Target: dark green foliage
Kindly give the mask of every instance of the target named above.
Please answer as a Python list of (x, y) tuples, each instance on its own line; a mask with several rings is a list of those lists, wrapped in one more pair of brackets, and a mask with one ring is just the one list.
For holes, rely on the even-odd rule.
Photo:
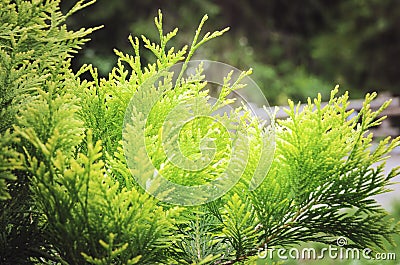
[(7, 130), (2, 136), (2, 140), (0, 142), (0, 177), (0, 201), (6, 200), (11, 198), (8, 192), (7, 183), (6, 181), (16, 181), (16, 176), (11, 172), (21, 168), (21, 158), (18, 153), (9, 146), (13, 144), (19, 140)]

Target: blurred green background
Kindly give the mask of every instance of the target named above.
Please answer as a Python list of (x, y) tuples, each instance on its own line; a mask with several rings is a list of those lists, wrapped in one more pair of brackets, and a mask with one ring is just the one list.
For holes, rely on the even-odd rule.
[[(158, 36), (152, 19), (157, 15), (157, 10), (161, 9), (164, 15), (164, 28), (169, 31), (178, 26), (180, 32), (170, 45), (180, 47), (185, 44), (190, 44), (196, 28), (202, 16), (208, 13), (209, 19), (205, 26), (205, 32), (230, 26), (231, 30), (221, 38), (211, 41), (197, 54), (197, 58), (216, 60), (224, 62), (244, 70), (250, 68), (254, 70), (253, 78), (263, 90), (271, 105), (285, 105), (288, 97), (300, 101), (319, 92), (327, 99), (330, 90), (338, 83), (342, 90), (350, 90), (352, 98), (360, 98), (365, 93), (371, 91), (389, 91), (400, 94), (400, 71), (398, 65), (400, 57), (400, 0), (348, 0), (344, 1), (316, 0), (291, 1), (287, 0), (252, 1), (238, 0), (173, 0), (140, 1), (136, 0), (96, 0), (98, 2), (70, 18), (68, 23), (71, 28), (90, 27), (100, 25), (105, 27), (91, 35), (92, 40), (73, 61), (75, 70), (84, 63), (91, 63), (99, 68), (100, 74), (107, 75), (117, 59), (112, 50), (117, 48), (126, 52), (132, 52), (127, 38), (130, 34), (137, 36), (144, 34), (156, 42)], [(66, 11), (74, 1), (63, 1), (63, 7)], [(151, 60), (145, 52), (144, 60)]]

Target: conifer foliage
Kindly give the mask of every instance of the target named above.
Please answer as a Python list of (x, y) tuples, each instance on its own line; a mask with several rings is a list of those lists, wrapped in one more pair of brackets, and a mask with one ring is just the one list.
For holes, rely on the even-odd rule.
[[(255, 260), (259, 249), (264, 247), (289, 246), (308, 241), (331, 243), (339, 236), (345, 236), (353, 247), (379, 249), (385, 240), (391, 242), (393, 234), (398, 232), (398, 227), (388, 218), (388, 214), (371, 196), (386, 192), (391, 179), (399, 174), (399, 167), (386, 176), (383, 169), (387, 154), (400, 143), (400, 138), (382, 140), (375, 149), (371, 149), (372, 136), (367, 130), (383, 121), (378, 116), (391, 102), (387, 102), (376, 112), (368, 107), (377, 94), (367, 94), (362, 110), (356, 115), (346, 109), (349, 103), (347, 93), (338, 97), (338, 90), (334, 88), (327, 106), (321, 106), (321, 96), (309, 101), (303, 110), (289, 100), (288, 119), (274, 122), (276, 149), (270, 170), (264, 173), (265, 179), (257, 189), (249, 190), (248, 186), (260, 156), (259, 151), (269, 132), (261, 128), (264, 122), (251, 116), (246, 108), (236, 109), (223, 120), (239, 122), (242, 131), (249, 131), (249, 152), (235, 160), (237, 168), (243, 167), (243, 177), (231, 190), (217, 200), (190, 207), (170, 205), (148, 194), (137, 182), (154, 174), (154, 168), (165, 173), (173, 181), (187, 185), (195, 185), (209, 181), (226, 166), (230, 150), (226, 143), (227, 133), (219, 133), (219, 127), (208, 126), (204, 119), (183, 128), (180, 136), (182, 152), (195, 158), (199, 155), (190, 143), (199, 144), (199, 137), (206, 135), (216, 140), (218, 151), (214, 158), (220, 162), (194, 174), (169, 164), (161, 144), (162, 125), (170, 110), (183, 100), (201, 102), (206, 114), (215, 110), (206, 110), (208, 92), (200, 67), (194, 79), (178, 79), (178, 85), (172, 89), (172, 79), (167, 77), (161, 86), (164, 90), (161, 102), (146, 101), (147, 95), (160, 93), (154, 87), (144, 91), (142, 85), (167, 68), (179, 62), (188, 62), (200, 45), (223, 34), (227, 29), (201, 35), (201, 29), (207, 18), (202, 20), (191, 45), (177, 50), (167, 47), (168, 41), (177, 34), (177, 30), (163, 34), (161, 11), (154, 21), (160, 34), (159, 43), (154, 43), (143, 35), (141, 39), (129, 37), (133, 50), (133, 55), (116, 50), (118, 62), (107, 78), (98, 79), (96, 68), (86, 64), (75, 74), (70, 69), (70, 57), (87, 41), (86, 36), (96, 29), (68, 31), (64, 23), (68, 16), (92, 3), (80, 1), (65, 15), (59, 11), (59, 1), (20, 1), (0, 0), (0, 86), (1, 92), (0, 149), (0, 227), (0, 264), (249, 264)], [(228, 93), (242, 86), (227, 77), (220, 96), (219, 106), (229, 104)], [(146, 150), (135, 144), (135, 124), (148, 124), (145, 134)], [(123, 136), (129, 137), (136, 163), (126, 165)], [(140, 52), (144, 47), (155, 55), (155, 63), (141, 66)], [(126, 116), (126, 110), (134, 93), (143, 93), (142, 101), (135, 102), (135, 109)], [(143, 121), (143, 113), (150, 105), (155, 111)], [(82, 73), (91, 73), (92, 80), (81, 79)], [(123, 129), (125, 117), (134, 122)]]

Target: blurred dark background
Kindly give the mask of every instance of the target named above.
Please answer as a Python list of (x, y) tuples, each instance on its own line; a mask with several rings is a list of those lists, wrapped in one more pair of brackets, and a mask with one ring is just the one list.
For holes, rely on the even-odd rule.
[[(197, 58), (208, 59), (225, 62), (243, 70), (250, 68), (254, 70), (253, 78), (263, 90), (271, 105), (285, 105), (288, 98), (302, 101), (309, 96), (314, 97), (319, 91), (326, 101), (330, 91), (336, 84), (340, 84), (341, 91), (350, 90), (352, 98), (359, 98), (369, 91), (389, 91), (393, 94), (400, 94), (400, 71), (398, 66), (400, 57), (400, 0), (344, 0), (340, 1), (322, 0), (305, 0), (301, 1), (275, 0), (264, 1), (226, 0), (215, 1), (207, 0), (142, 1), (136, 0), (97, 0), (97, 3), (76, 14), (67, 21), (71, 28), (90, 27), (104, 24), (104, 28), (94, 33), (91, 40), (73, 61), (73, 66), (76, 70), (84, 63), (91, 63), (97, 67), (101, 75), (106, 76), (117, 60), (113, 48), (134, 53), (127, 39), (130, 33), (134, 36), (145, 35), (154, 41), (158, 41), (158, 33), (154, 25), (154, 19), (158, 9), (162, 10), (164, 18), (164, 30), (169, 31), (176, 27), (180, 28), (178, 35), (169, 45), (178, 47), (191, 43), (196, 28), (203, 15), (208, 13), (209, 19), (204, 27), (204, 32), (230, 27), (230, 31), (223, 36), (208, 43), (197, 53)], [(143, 51), (143, 61), (152, 60), (149, 54)], [(62, 8), (67, 10), (72, 3), (65, 1)]]

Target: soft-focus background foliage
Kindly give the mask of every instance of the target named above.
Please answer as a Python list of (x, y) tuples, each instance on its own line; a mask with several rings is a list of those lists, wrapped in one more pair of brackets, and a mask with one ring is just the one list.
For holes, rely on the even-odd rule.
[[(135, 36), (143, 34), (157, 40), (157, 32), (152, 21), (159, 8), (164, 12), (166, 31), (179, 26), (180, 35), (171, 45), (178, 47), (191, 42), (192, 33), (203, 15), (207, 13), (211, 19), (206, 25), (207, 31), (231, 26), (230, 32), (217, 41), (212, 42), (197, 54), (197, 58), (220, 60), (244, 70), (252, 67), (254, 71), (253, 78), (263, 90), (271, 104), (286, 104), (288, 97), (297, 100), (302, 100), (319, 92), (327, 98), (329, 92), (336, 84), (340, 84), (342, 90), (350, 90), (352, 97), (356, 98), (369, 91), (390, 91), (394, 93), (400, 91), (400, 72), (397, 61), (400, 57), (400, 2), (396, 0), (348, 0), (344, 1), (310, 0), (299, 1), (279, 0), (262, 1), (258, 0), (221, 0), (217, 1), (205, 0), (144, 1), (136, 0), (98, 0), (96, 4), (67, 21), (71, 27), (75, 28), (105, 25), (105, 27), (92, 35), (93, 39), (73, 62), (76, 69), (83, 63), (92, 63), (100, 69), (100, 74), (105, 75), (118, 60), (112, 51), (114, 47), (126, 51), (131, 49), (127, 38), (130, 33)], [(69, 8), (68, 1), (64, 1), (64, 9)]]

